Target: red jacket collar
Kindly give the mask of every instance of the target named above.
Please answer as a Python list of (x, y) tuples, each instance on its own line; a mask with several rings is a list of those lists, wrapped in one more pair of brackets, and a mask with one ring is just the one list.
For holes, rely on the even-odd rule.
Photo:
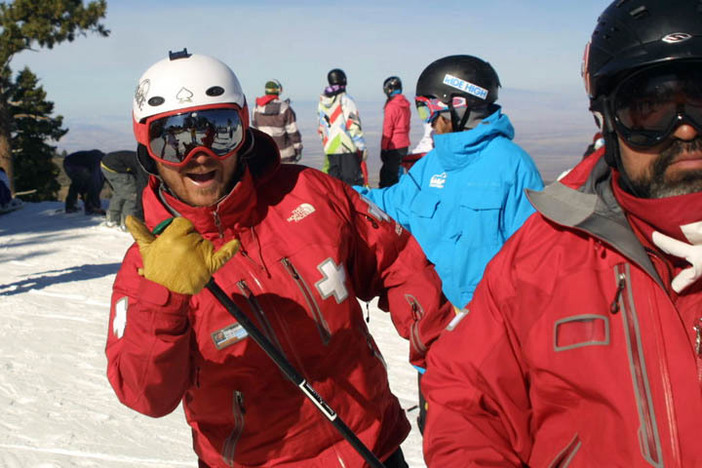
[(259, 106), (264, 106), (271, 102), (279, 97), (278, 95), (264, 95), (266, 96), (257, 97), (256, 100), (256, 105)]

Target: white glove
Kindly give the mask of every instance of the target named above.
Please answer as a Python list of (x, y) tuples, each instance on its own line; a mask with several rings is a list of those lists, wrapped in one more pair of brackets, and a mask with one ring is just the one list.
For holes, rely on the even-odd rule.
[[(671, 283), (673, 290), (679, 293), (687, 287), (697, 281), (702, 275), (702, 245), (691, 245), (665, 235), (655, 230), (652, 235), (653, 242), (663, 251), (671, 255), (685, 259), (692, 266), (683, 270), (675, 277)], [(685, 233), (685, 226), (681, 226)]]

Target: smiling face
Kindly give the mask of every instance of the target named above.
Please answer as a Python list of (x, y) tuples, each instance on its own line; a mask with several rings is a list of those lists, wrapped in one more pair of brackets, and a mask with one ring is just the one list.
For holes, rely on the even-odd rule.
[(661, 144), (646, 150), (637, 150), (627, 145), (623, 139), (619, 137), (619, 143), (622, 166), (639, 196), (646, 198), (662, 198), (698, 192), (702, 191), (702, 136), (691, 125), (681, 124), (675, 131), (671, 137)]
[(209, 206), (214, 204), (228, 193), (235, 183), (234, 176), (238, 163), (238, 158), (237, 154), (221, 160), (213, 158), (203, 152), (199, 152), (192, 157), (184, 167), (175, 167), (164, 164), (156, 160), (159, 174), (172, 193), (185, 202), (193, 206)]

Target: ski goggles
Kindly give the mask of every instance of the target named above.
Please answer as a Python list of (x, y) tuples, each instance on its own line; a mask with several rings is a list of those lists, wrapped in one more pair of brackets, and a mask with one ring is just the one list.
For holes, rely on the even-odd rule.
[(452, 106), (455, 109), (467, 107), (467, 100), (462, 97), (453, 97), (451, 103), (451, 107), (439, 100), (440, 99), (430, 98), (423, 96), (415, 96), (415, 103), (418, 115), (422, 121), (429, 123), (433, 122), (440, 113), (449, 111)]
[(141, 142), (146, 146), (151, 157), (166, 164), (177, 167), (187, 164), (193, 155), (202, 152), (213, 158), (221, 160), (230, 157), (240, 148), (244, 140), (244, 127), (241, 108), (235, 105), (218, 105), (211, 107), (205, 107), (189, 110), (180, 110), (170, 113), (162, 114), (146, 120), (146, 138)]
[(642, 70), (629, 76), (618, 85), (612, 95), (612, 110), (616, 132), (631, 146), (644, 148), (654, 146), (662, 142), (673, 134), (679, 125), (685, 123), (693, 126), (698, 132), (702, 133), (702, 62), (688, 62), (669, 65), (665, 64)]

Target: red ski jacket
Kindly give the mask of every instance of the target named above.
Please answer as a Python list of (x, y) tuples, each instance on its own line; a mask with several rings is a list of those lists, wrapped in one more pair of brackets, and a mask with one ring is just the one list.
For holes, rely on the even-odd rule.
[[(425, 458), (429, 467), (501, 466), (566, 467), (599, 467), (702, 466), (702, 447), (700, 443), (702, 354), (700, 343), (702, 318), (702, 285), (698, 283), (674, 300), (669, 285), (663, 283), (653, 262), (627, 222), (612, 193), (610, 171), (599, 153), (588, 157), (563, 180), (529, 196), (538, 211), (510, 239), (490, 263), (465, 313), (454, 321), (430, 351), (422, 386), (429, 407), (424, 437)], [(591, 172), (588, 180), (583, 169)]]
[[(343, 183), (316, 170), (297, 165), (280, 165), (274, 146), (256, 131), (255, 154), (247, 156), (242, 178), (227, 197), (212, 207), (191, 207), (172, 197), (153, 176), (144, 197), (146, 221), (149, 228), (176, 214), (189, 218), (200, 233), (218, 247), (235, 237), (241, 240), (241, 251), (213, 275), (218, 283), (353, 431), (382, 460), (394, 453), (411, 428), (396, 397), (390, 392), (385, 363), (367, 327), (359, 301), (380, 296), (379, 307), (390, 311), (398, 333), (410, 341), (410, 362), (424, 367), (424, 354), (454, 313), (441, 293), (440, 280), (411, 235)], [(193, 429), (195, 451), (206, 466), (363, 467), (363, 460), (316, 408), (283, 374), (207, 289), (193, 296), (176, 294), (137, 275), (143, 261), (135, 244), (128, 251), (114, 284), (107, 344), (108, 378), (122, 403), (154, 418), (170, 413), (182, 401), (188, 423)]]
[(410, 143), (409, 135), (410, 131), (410, 122), (411, 114), (409, 101), (401, 94), (397, 94), (387, 101), (384, 107), (384, 115), (382, 136), (381, 143), (381, 150), (389, 150), (409, 147)]

